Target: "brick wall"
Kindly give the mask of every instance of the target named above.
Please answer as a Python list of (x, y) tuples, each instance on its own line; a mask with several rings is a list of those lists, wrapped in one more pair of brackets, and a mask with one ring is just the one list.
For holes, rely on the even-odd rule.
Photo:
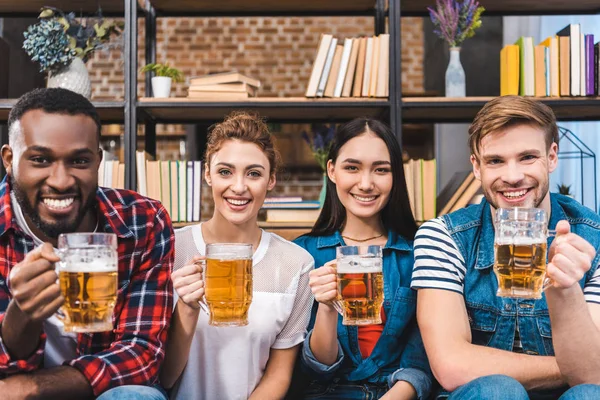
[[(319, 39), (320, 33), (330, 33), (341, 39), (373, 33), (373, 17), (288, 17), (284, 18), (159, 18), (157, 26), (157, 62), (167, 62), (181, 69), (187, 77), (234, 69), (262, 80), (263, 86), (259, 92), (260, 96), (302, 96), (306, 88)], [(423, 27), (421, 18), (402, 18), (402, 82), (404, 91), (423, 91)], [(98, 100), (122, 98), (124, 94), (122, 56), (118, 50), (99, 52), (87, 64), (92, 80), (94, 98)], [(140, 20), (138, 45), (140, 66), (144, 61), (144, 23)], [(175, 85), (176, 96), (186, 96), (185, 83)], [(139, 96), (144, 95), (144, 78), (140, 75), (138, 89)]]
[[(162, 18), (157, 21), (157, 61), (169, 63), (181, 69), (186, 77), (234, 69), (259, 79), (263, 85), (259, 92), (259, 96), (303, 96), (306, 88), (319, 39), (321, 33), (329, 33), (342, 40), (347, 37), (373, 34), (374, 18), (360, 17), (288, 17), (276, 18)], [(424, 43), (422, 18), (402, 18), (402, 91), (423, 91), (423, 55)], [(124, 97), (122, 54), (119, 50), (99, 52), (87, 64), (92, 81), (94, 100), (107, 100)], [(317, 199), (321, 189), (322, 175), (313, 168), (305, 171), (296, 168), (282, 172), (273, 195), (299, 195), (307, 199)], [(295, 134), (293, 143), (286, 142), (289, 137), (279, 141), (281, 145), (297, 149), (301, 146), (305, 146), (293, 162), (310, 163), (311, 157), (308, 149)], [(158, 149), (159, 157), (178, 152), (179, 140), (159, 140)], [(213, 206), (209, 187), (205, 186), (202, 192), (202, 219), (211, 216)], [(144, 22), (140, 19), (138, 47), (138, 62), (140, 66), (144, 63)], [(159, 125), (156, 130), (160, 134), (181, 134), (183, 127), (176, 125)], [(186, 96), (186, 83), (174, 86), (176, 96)], [(139, 75), (138, 96), (144, 96), (144, 77)]]

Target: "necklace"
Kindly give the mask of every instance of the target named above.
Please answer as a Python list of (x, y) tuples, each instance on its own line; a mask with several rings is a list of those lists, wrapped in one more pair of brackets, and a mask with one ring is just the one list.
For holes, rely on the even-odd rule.
[(363, 239), (357, 239), (342, 235), (343, 238), (356, 242), (364, 242), (372, 240), (379, 238), (383, 236), (383, 233), (372, 237), (371, 237)]

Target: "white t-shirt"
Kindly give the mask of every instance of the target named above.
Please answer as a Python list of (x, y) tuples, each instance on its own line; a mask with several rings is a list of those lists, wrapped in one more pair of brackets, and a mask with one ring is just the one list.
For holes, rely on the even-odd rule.
[[(77, 354), (76, 350), (77, 344), (77, 336), (75, 333), (65, 332), (63, 322), (58, 319), (54, 314), (44, 322), (44, 331), (46, 334), (46, 341), (44, 351), (44, 369), (61, 365), (65, 361), (77, 358)], [(27, 224), (20, 206), (13, 192), (11, 192), (11, 204), (16, 220), (18, 226), (32, 238), (36, 247), (44, 243), (31, 230)]]
[[(310, 316), (313, 297), (308, 285), (309, 273), (314, 267), (314, 261), (311, 255), (300, 247), (274, 234), (263, 231), (260, 243), (253, 257), (253, 299), (249, 310), (248, 325), (241, 327), (216, 327), (208, 325), (208, 315), (201, 310), (192, 343), (187, 364), (177, 384), (171, 394), (171, 399), (247, 399), (255, 389), (264, 374), (271, 349), (285, 349), (293, 347), (303, 342)], [(175, 270), (189, 263), (193, 256), (205, 254), (205, 245), (200, 224), (175, 230)]]

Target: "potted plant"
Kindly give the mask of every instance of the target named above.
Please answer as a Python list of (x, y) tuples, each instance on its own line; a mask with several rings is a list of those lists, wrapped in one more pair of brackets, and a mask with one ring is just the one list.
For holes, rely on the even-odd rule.
[(154, 72), (155, 76), (151, 79), (153, 97), (157, 98), (162, 97), (170, 97), (171, 86), (173, 81), (178, 82), (183, 82), (183, 75), (181, 71), (176, 68), (172, 67), (167, 64), (151, 63), (141, 68), (140, 72), (143, 73), (150, 72)]
[(435, 28), (434, 33), (448, 44), (450, 51), (450, 61), (447, 68), (445, 78), (445, 93), (446, 97), (465, 97), (466, 93), (466, 83), (464, 70), (460, 61), (460, 52), (462, 43), (467, 39), (475, 35), (475, 30), (481, 27), (481, 14), (486, 10), (475, 0), (436, 0), (436, 7), (428, 7), (430, 18)]
[(570, 192), (571, 185), (559, 184), (557, 184), (557, 189), (558, 193), (569, 197), (573, 198), (573, 196)]
[(327, 177), (327, 169), (328, 155), (332, 145), (335, 132), (335, 125), (331, 123), (330, 127), (324, 124), (314, 124), (310, 126), (312, 130), (310, 135), (305, 131), (301, 133), (303, 138), (309, 146), (314, 157), (323, 172), (323, 183), (319, 198), (320, 205), (323, 206), (326, 197)]
[(104, 19), (100, 9), (95, 17), (77, 19), (74, 13), (66, 14), (59, 9), (51, 7), (43, 7), (38, 18), (39, 22), (28, 27), (24, 34), (23, 48), (33, 61), (39, 63), (41, 72), (48, 73), (47, 87), (62, 87), (79, 93), (89, 98), (91, 97), (91, 85), (88, 72), (84, 63), (90, 58), (94, 51), (107, 47), (112, 36), (121, 35), (123, 23)]

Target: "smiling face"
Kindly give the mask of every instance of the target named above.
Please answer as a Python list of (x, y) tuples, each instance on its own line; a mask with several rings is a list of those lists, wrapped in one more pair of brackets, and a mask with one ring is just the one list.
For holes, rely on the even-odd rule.
[(532, 125), (514, 125), (503, 130), (489, 134), (482, 139), (480, 145), (480, 157), (478, 161), (473, 154), (471, 158), (475, 176), (481, 180), (483, 192), (487, 200), (494, 208), (527, 207), (540, 207), (549, 212), (550, 206), (548, 193), (549, 185), (549, 174), (554, 171), (557, 165), (557, 144), (553, 142), (548, 150), (544, 131)]
[(255, 144), (238, 140), (227, 140), (222, 145), (219, 150), (214, 153), (208, 161), (210, 166), (205, 171), (205, 179), (211, 187), (215, 206), (215, 214), (219, 213), (227, 220), (233, 224), (242, 224), (256, 220), (259, 211), (262, 206), (268, 190), (272, 189), (276, 182), (275, 175), (271, 175), (269, 160), (260, 147)]
[(42, 110), (32, 110), (25, 113), (20, 120), (21, 131), (12, 142), (12, 147), (4, 146), (2, 150), (3, 163), (12, 182), (12, 188), (30, 227), (42, 240), (57, 238), (60, 233), (74, 232), (78, 230), (81, 224), (93, 211), (96, 198), (99, 165), (102, 157), (97, 136), (97, 127), (93, 119), (84, 115), (68, 115), (47, 113)]
[(328, 176), (336, 185), (336, 191), (340, 201), (345, 208), (347, 213), (362, 219), (366, 219), (378, 216), (389, 200), (393, 182), (389, 152), (383, 140), (371, 133), (365, 133), (350, 140), (340, 148), (335, 164), (330, 160), (328, 164)]

